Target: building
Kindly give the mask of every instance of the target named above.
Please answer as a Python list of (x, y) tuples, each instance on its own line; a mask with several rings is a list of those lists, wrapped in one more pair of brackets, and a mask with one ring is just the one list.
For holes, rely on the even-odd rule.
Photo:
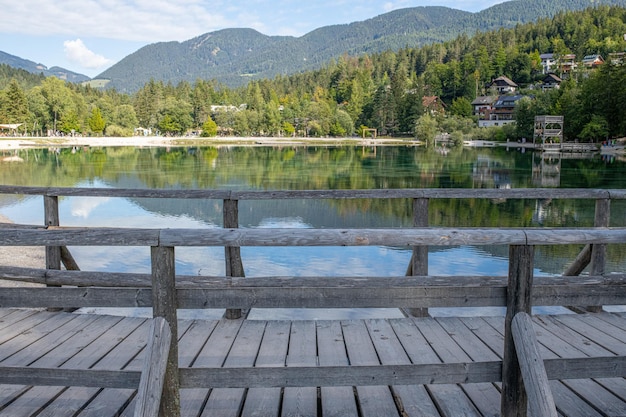
[(597, 55), (589, 55), (584, 57), (582, 61), (583, 66), (587, 69), (591, 69), (595, 68), (604, 63), (604, 59), (599, 55), (595, 54)]
[(562, 77), (566, 77), (569, 73), (577, 68), (576, 58), (576, 54), (565, 54), (558, 60), (559, 64), (559, 68)]
[(546, 75), (542, 81), (541, 88), (542, 90), (559, 89), (562, 82), (562, 79), (555, 74), (551, 73)]
[(422, 103), (425, 114), (427, 112), (432, 115), (441, 114), (445, 111), (445, 103), (437, 96), (422, 96)]
[(496, 96), (480, 96), (475, 98), (471, 104), (473, 107), (473, 114), (479, 118), (479, 120), (484, 120), (488, 119), (493, 109), (493, 105), (496, 101), (498, 97)]
[(504, 126), (515, 122), (514, 113), (516, 103), (524, 96), (521, 95), (502, 95), (489, 104), (489, 99), (492, 97), (480, 97), (472, 102), (475, 114), (478, 115), (478, 126), (481, 127)]
[(516, 91), (518, 87), (518, 85), (506, 76), (500, 76), (491, 82), (488, 87), (495, 90), (499, 94), (507, 94), (512, 93)]
[(541, 54), (540, 56), (542, 68), (542, 74), (546, 74), (550, 73), (556, 68), (557, 62), (553, 53), (548, 53), (544, 54)]

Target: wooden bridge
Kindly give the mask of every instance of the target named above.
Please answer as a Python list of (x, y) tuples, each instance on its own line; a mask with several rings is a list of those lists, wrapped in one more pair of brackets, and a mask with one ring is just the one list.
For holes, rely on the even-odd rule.
[[(622, 274), (605, 274), (606, 245), (626, 244), (626, 227), (608, 227), (611, 200), (626, 199), (623, 190), (390, 190), (263, 192), (67, 189), (0, 187), (0, 193), (44, 195), (46, 226), (2, 224), (0, 246), (46, 246), (47, 269), (34, 269), (15, 266), (0, 268), (0, 278), (43, 283), (45, 288), (0, 288), (0, 408), (0, 416), (150, 416), (248, 416), (524, 416), (626, 416), (626, 315), (587, 307), (626, 304), (626, 277)], [(413, 199), (414, 228), (351, 229), (237, 229), (237, 202), (246, 199), (283, 199), (288, 198), (358, 198)], [(240, 246), (360, 246), (381, 245), (414, 249), (410, 267), (404, 277), (274, 277), (244, 278)], [(58, 197), (78, 195), (125, 197), (222, 199), (224, 203), (224, 228), (200, 229), (67, 228), (58, 225)], [(595, 227), (575, 228), (449, 228), (427, 227), (428, 201), (438, 198), (596, 199)], [(471, 245), (505, 245), (509, 247), (509, 271), (506, 277), (442, 277), (427, 275), (427, 246)], [(152, 274), (113, 273), (77, 270), (67, 246), (150, 246)], [(233, 318), (252, 308), (333, 308), (397, 307), (407, 312), (407, 318), (328, 321), (267, 321)], [(189, 246), (224, 246), (228, 277), (192, 277), (175, 274), (175, 248)], [(562, 277), (533, 277), (535, 245), (587, 244)], [(428, 307), (506, 306), (505, 317), (426, 317)], [(79, 307), (153, 307), (153, 318), (82, 315), (58, 310)], [(178, 320), (177, 309), (224, 308), (229, 318), (218, 320)], [(531, 316), (531, 306), (575, 306), (581, 314)], [(591, 262), (589, 275), (576, 276)]]

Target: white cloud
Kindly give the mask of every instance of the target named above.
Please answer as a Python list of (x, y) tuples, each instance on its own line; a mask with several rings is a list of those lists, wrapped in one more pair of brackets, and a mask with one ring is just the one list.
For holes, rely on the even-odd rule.
[(95, 53), (87, 48), (80, 38), (75, 40), (69, 40), (64, 42), (64, 51), (68, 60), (77, 64), (85, 68), (95, 69), (104, 67), (110, 64), (111, 61), (103, 56)]

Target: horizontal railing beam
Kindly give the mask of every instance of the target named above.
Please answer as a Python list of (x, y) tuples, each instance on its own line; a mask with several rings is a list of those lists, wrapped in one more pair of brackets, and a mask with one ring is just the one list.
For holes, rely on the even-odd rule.
[(428, 364), (396, 365), (383, 365), (361, 366), (357, 365), (337, 366), (226, 368), (179, 368), (181, 388), (220, 387), (228, 388), (261, 387), (321, 387), (344, 386), (404, 385), (500, 382), (502, 377), (500, 361), (480, 362)]
[(424, 228), (336, 229), (276, 229), (246, 229), (242, 228), (230, 229), (215, 228), (207, 229), (158, 229), (75, 227), (51, 227), (38, 229), (3, 228), (0, 237), (0, 246), (217, 246), (385, 246), (410, 248), (421, 245), (438, 246), (479, 245), (538, 245), (618, 243), (626, 243), (626, 228)]
[(135, 198), (155, 198), (239, 200), (296, 199), (357, 199), (361, 198), (372, 199), (405, 198), (446, 198), (463, 199), (486, 198), (539, 199), (549, 198), (568, 199), (596, 199), (601, 198), (626, 199), (626, 191), (617, 189), (555, 189), (551, 188), (499, 189), (409, 189), (313, 190), (257, 191), (246, 191), (198, 189), (183, 190), (159, 189), (131, 189), (60, 187), (29, 187), (0, 185), (0, 194), (44, 195), (53, 196), (110, 197)]
[[(274, 277), (234, 279), (230, 282), (224, 277), (179, 277), (176, 292), (176, 303), (180, 309), (271, 308), (382, 308), (465, 307), (506, 306), (506, 277), (347, 277)], [(143, 288), (92, 287), (4, 288), (0, 292), (0, 308), (55, 307), (152, 307), (151, 291), (146, 281)], [(537, 277), (533, 290), (532, 301), (534, 305), (546, 306), (621, 305), (626, 297), (626, 276), (621, 275), (606, 277)], [(62, 285), (86, 284), (86, 281), (66, 280), (53, 280), (47, 284)], [(90, 273), (74, 271), (57, 271), (53, 274), (86, 275)], [(99, 285), (92, 280), (89, 285)]]

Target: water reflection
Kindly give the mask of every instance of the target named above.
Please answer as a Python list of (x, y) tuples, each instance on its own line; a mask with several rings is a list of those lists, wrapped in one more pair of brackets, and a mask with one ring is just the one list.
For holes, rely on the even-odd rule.
[[(626, 188), (625, 163), (619, 159), (607, 163), (597, 155), (583, 158), (556, 157), (499, 148), (479, 149), (451, 149), (445, 153), (414, 147), (384, 147), (365, 150), (361, 147), (257, 148), (232, 147), (228, 148), (88, 148), (55, 152), (31, 149), (17, 151), (23, 163), (0, 163), (0, 180), (3, 184), (39, 186), (189, 189), (195, 188), (272, 190), (295, 189), (426, 188), (514, 188), (537, 187)], [(241, 227), (300, 227), (330, 228), (411, 226), (412, 205), (408, 200), (356, 200), (338, 201), (322, 200), (242, 201), (239, 210)], [(359, 276), (404, 276), (410, 257), (409, 251), (383, 247), (354, 248), (242, 248), (246, 276), (319, 276), (328, 275)], [(170, 200), (74, 197), (60, 199), (61, 225), (82, 226), (201, 228), (222, 227), (222, 201), (204, 200)], [(590, 201), (541, 200), (432, 200), (430, 204), (429, 224), (437, 226), (495, 226), (510, 227), (593, 226), (595, 202)], [(508, 251), (501, 247), (431, 248), (429, 256), (429, 273), (436, 275), (506, 275)], [(70, 249), (82, 269), (149, 273), (149, 248), (96, 248), (78, 247)], [(177, 252), (177, 273), (188, 275), (224, 275), (224, 254), (222, 248), (179, 248)], [(0, 196), (0, 213), (19, 223), (42, 224), (43, 206), (40, 197)], [(537, 274), (560, 274), (581, 248), (573, 247), (538, 247), (536, 256)], [(626, 226), (626, 202), (614, 202), (611, 208), (611, 226)], [(624, 271), (623, 247), (611, 247), (607, 271)]]

